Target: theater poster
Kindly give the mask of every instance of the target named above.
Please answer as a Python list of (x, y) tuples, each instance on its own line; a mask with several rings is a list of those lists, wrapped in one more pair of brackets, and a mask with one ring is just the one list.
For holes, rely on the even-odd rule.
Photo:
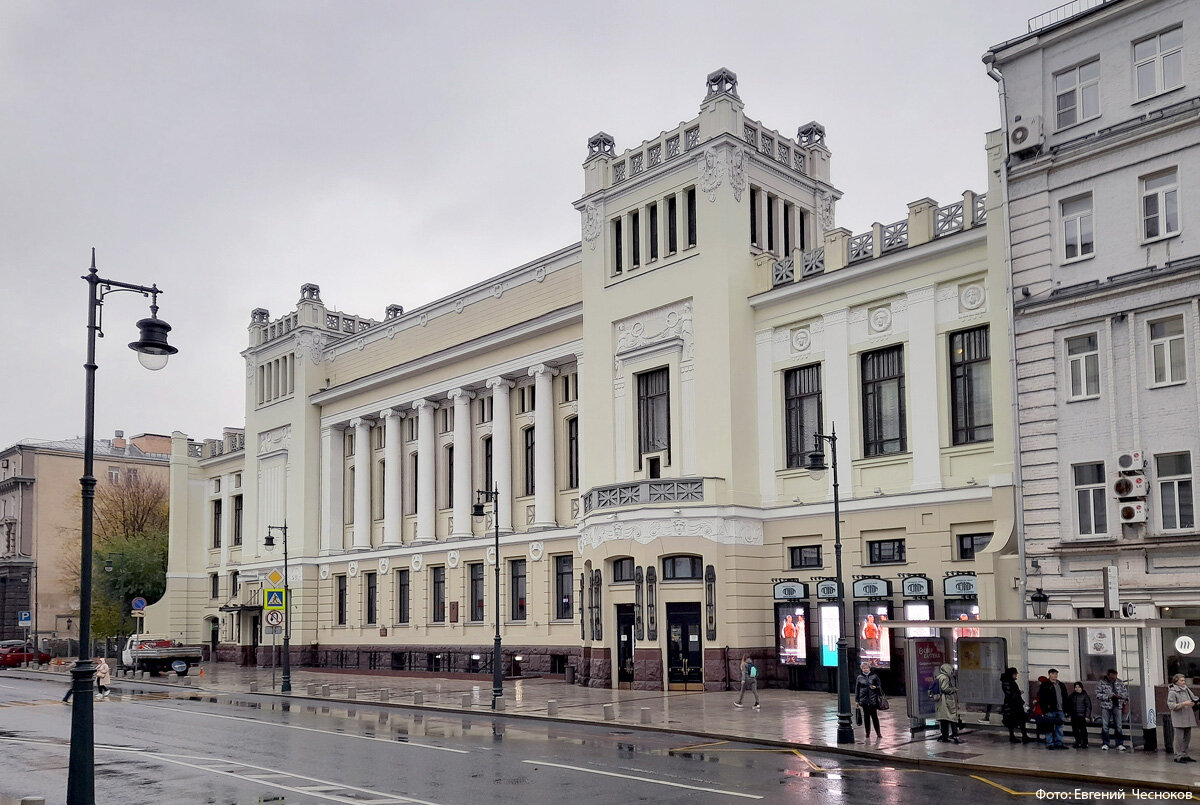
[(780, 603), (775, 606), (776, 618), (776, 632), (779, 661), (781, 665), (792, 666), (802, 666), (807, 664), (808, 633), (807, 622), (807, 606), (802, 604)]
[(874, 668), (889, 668), (891, 664), (891, 630), (885, 627), (889, 617), (889, 606), (886, 602), (855, 603), (855, 617), (859, 662), (867, 662)]

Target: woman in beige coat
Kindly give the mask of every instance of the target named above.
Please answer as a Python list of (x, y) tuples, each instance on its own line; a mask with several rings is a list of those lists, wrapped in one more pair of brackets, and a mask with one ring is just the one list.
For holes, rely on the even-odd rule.
[(936, 704), (936, 718), (939, 723), (941, 734), (937, 740), (941, 742), (952, 742), (956, 744), (960, 743), (958, 736), (958, 698), (956, 678), (952, 664), (946, 663), (939, 668), (935, 678), (940, 693), (934, 697)]
[(1192, 728), (1198, 725), (1195, 709), (1198, 698), (1186, 685), (1186, 677), (1182, 674), (1175, 674), (1172, 678), (1172, 683), (1168, 691), (1167, 703), (1170, 710), (1174, 729), (1174, 762), (1181, 763), (1196, 762), (1188, 754)]
[(109, 684), (111, 676), (110, 668), (105, 658), (101, 658), (96, 669), (96, 679), (99, 693), (97, 694), (102, 697), (107, 697), (109, 693)]

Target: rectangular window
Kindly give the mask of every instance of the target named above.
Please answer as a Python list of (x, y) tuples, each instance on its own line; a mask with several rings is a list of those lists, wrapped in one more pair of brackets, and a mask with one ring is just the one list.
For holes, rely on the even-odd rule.
[(751, 186), (749, 196), (750, 234), (750, 241), (752, 246), (759, 247), (758, 216), (758, 206), (759, 192), (757, 188)]
[(1187, 378), (1183, 318), (1177, 316), (1150, 323), (1150, 338), (1154, 379), (1154, 385), (1162, 385), (1185, 382)]
[(347, 577), (344, 575), (335, 576), (336, 592), (336, 624), (343, 626), (347, 624)]
[(1142, 233), (1144, 241), (1177, 234), (1179, 229), (1177, 169), (1172, 169), (1151, 176), (1143, 177), (1141, 181), (1142, 221)]
[(1099, 536), (1107, 534), (1107, 523), (1105, 471), (1103, 462), (1077, 465), (1072, 467), (1076, 506), (1078, 533), (1082, 536)]
[(1070, 261), (1084, 258), (1093, 253), (1094, 244), (1092, 198), (1090, 194), (1061, 202), (1060, 207), (1062, 226), (1062, 236), (1064, 247), (1064, 261)]
[(703, 574), (701, 556), (670, 556), (663, 559), (663, 580), (701, 579)]
[(385, 428), (382, 426), (374, 426), (371, 430), (373, 443), (376, 450), (382, 450), (385, 445)]
[(1139, 100), (1183, 86), (1182, 25), (1133, 44), (1134, 75), (1137, 96)]
[(816, 568), (823, 568), (822, 546), (816, 546), (796, 546), (789, 548), (789, 561), (791, 569)]
[(621, 274), (623, 270), (623, 241), (622, 222), (620, 218), (611, 221), (613, 237), (614, 263), (614, 274), (617, 275)]
[(373, 572), (364, 573), (365, 614), (365, 624), (374, 626), (377, 622), (377, 574)]
[(624, 558), (616, 559), (612, 561), (612, 576), (613, 582), (629, 582), (634, 580), (634, 560), (629, 556)]
[(631, 267), (635, 268), (641, 266), (641, 224), (639, 211), (634, 210), (630, 214), (631, 259)]
[[(120, 468), (116, 466), (110, 466), (108, 469), (108, 476), (110, 483), (115, 485), (120, 483)], [(219, 492), (219, 480), (216, 482), (217, 486), (215, 491)]]
[(1098, 58), (1055, 75), (1056, 111), (1056, 124), (1059, 130), (1099, 115), (1099, 93), (1100, 63)]
[(658, 258), (659, 254), (658, 240), (659, 226), (658, 206), (655, 202), (647, 206), (647, 220), (649, 232), (649, 258), (651, 262)]
[(696, 191), (693, 186), (686, 191), (685, 196), (687, 219), (687, 245), (690, 247), (697, 245), (697, 222)]
[(1155, 456), (1157, 477), (1159, 486), (1160, 503), (1162, 514), (1162, 529), (1167, 530), (1176, 530), (1191, 529), (1195, 528), (1194, 503), (1192, 488), (1190, 453), (1185, 452)]
[(677, 197), (673, 195), (666, 199), (667, 211), (667, 246), (668, 254), (672, 254), (676, 253), (678, 249), (677, 222)]
[(412, 442), (417, 440), (418, 436), (418, 414), (410, 414), (406, 417), (407, 429), (407, 441)]
[(774, 224), (776, 204), (778, 203), (776, 198), (772, 196), (767, 196), (766, 222), (767, 234), (767, 250), (774, 252), (775, 248), (775, 228)]
[(510, 588), (511, 618), (515, 621), (524, 621), (526, 617), (526, 560), (519, 559), (510, 561), (510, 577), (511, 581)]
[(1100, 395), (1099, 378), (1099, 354), (1096, 334), (1089, 334), (1068, 339), (1066, 343), (1068, 360), (1069, 383), (1069, 400), (1093, 399)]
[(573, 620), (573, 556), (555, 556), (555, 581), (556, 601), (555, 618), (562, 620)]
[(961, 534), (957, 536), (958, 551), (960, 560), (972, 560), (976, 558), (976, 555), (986, 549), (992, 538), (992, 534), (986, 533), (984, 534)]
[(868, 541), (869, 564), (894, 564), (906, 562), (906, 551), (905, 540), (901, 539)]
[(802, 468), (805, 464), (807, 453), (814, 449), (813, 436), (821, 431), (822, 409), (820, 363), (788, 370), (784, 373), (784, 407), (787, 468)]
[(898, 345), (867, 353), (862, 356), (862, 389), (864, 453), (867, 457), (905, 452), (907, 450), (904, 393), (903, 347)]
[(950, 334), (950, 352), (953, 444), (958, 445), (991, 441), (993, 437), (989, 333), (988, 325)]
[(446, 503), (445, 508), (453, 508), (454, 504), (454, 448), (452, 444), (445, 447), (445, 484), (446, 492), (445, 497)]
[(491, 422), (493, 418), (493, 398), (490, 396), (479, 399), (477, 403), (478, 417), (478, 422), (481, 424)]
[(436, 623), (444, 623), (446, 619), (445, 584), (445, 566), (432, 567), (432, 621)]
[(528, 496), (535, 494), (535, 430), (532, 426), (523, 430), (524, 454), (524, 494)]
[(238, 594), (240, 587), (240, 573), (237, 571), (233, 571), (229, 574), (230, 582), (230, 592), (231, 596), (235, 596)]
[(639, 450), (641, 454), (651, 453), (669, 449), (670, 444), (669, 423), (669, 381), (668, 368), (665, 367), (637, 375), (638, 388), (639, 438)]
[(397, 612), (397, 623), (406, 624), (410, 623), (410, 571), (406, 569), (397, 571), (396, 578)]
[(407, 503), (405, 511), (410, 515), (416, 513), (417, 501), (416, 503), (417, 494), (418, 462), (419, 456), (416, 452), (410, 455), (410, 463), (411, 469), (409, 475)]
[(490, 435), (483, 439), (483, 465), (484, 481), (483, 488), (490, 491), (494, 488), (493, 463), (493, 439)]
[(579, 485), (579, 446), (578, 417), (573, 417), (567, 420), (567, 438), (568, 470), (567, 489), (577, 489)]
[(344, 453), (345, 457), (352, 457), (355, 453), (355, 440), (353, 430), (347, 429), (344, 436)]
[(470, 621), (475, 622), (482, 622), (484, 618), (484, 563), (474, 563), (469, 565), (470, 593)]
[(212, 549), (220, 548), (222, 544), (222, 529), (221, 525), (222, 511), (222, 500), (214, 500), (212, 503)]
[(219, 575), (213, 572), (210, 576), (210, 598), (215, 599), (219, 598)]
[(243, 542), (243, 495), (235, 495), (233, 499), (232, 526), (232, 546), (241, 546)]

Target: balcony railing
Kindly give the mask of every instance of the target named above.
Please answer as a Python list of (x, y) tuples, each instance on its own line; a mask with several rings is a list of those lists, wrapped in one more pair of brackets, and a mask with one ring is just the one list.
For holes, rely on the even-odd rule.
[(583, 495), (583, 506), (585, 514), (598, 510), (648, 504), (683, 502), (704, 502), (704, 482), (702, 478), (683, 478), (681, 479), (657, 479), (641, 480), (593, 488)]

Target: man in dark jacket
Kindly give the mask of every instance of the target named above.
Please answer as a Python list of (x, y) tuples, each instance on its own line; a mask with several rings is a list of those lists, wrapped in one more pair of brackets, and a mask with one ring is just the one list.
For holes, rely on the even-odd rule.
[(1065, 684), (1058, 680), (1058, 670), (1053, 668), (1048, 670), (1048, 679), (1039, 687), (1038, 698), (1046, 731), (1046, 746), (1048, 750), (1066, 749), (1063, 739), (1063, 726), (1066, 721), (1066, 710), (1069, 699), (1069, 694)]

